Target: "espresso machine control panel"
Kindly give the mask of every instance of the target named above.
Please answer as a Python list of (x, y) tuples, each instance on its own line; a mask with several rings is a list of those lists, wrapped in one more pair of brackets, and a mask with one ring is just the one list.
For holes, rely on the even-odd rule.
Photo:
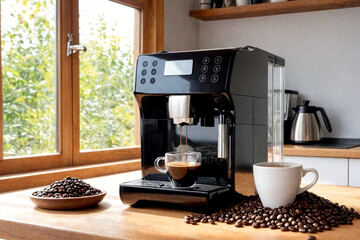
[(224, 92), (227, 88), (227, 79), (232, 67), (231, 60), (234, 56), (237, 49), (224, 49), (220, 50), (189, 52), (178, 52), (168, 53), (164, 52), (160, 53), (144, 55), (139, 56), (137, 63), (137, 68), (134, 92), (141, 93), (159, 94), (164, 93), (182, 93), (186, 92), (190, 93), (213, 92)]

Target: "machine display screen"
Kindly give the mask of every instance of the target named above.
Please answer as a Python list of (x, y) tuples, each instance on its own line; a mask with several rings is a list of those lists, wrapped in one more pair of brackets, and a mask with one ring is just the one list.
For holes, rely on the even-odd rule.
[(165, 76), (174, 75), (191, 75), (193, 70), (193, 60), (178, 60), (176, 61), (166, 61), (165, 64), (164, 74)]

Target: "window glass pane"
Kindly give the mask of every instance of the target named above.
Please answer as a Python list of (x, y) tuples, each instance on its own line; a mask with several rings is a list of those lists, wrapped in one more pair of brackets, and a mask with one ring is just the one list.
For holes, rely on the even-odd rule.
[(80, 43), (86, 46), (89, 51), (80, 53), (80, 150), (114, 148), (134, 145), (134, 105), (132, 89), (133, 87), (133, 73), (134, 29), (136, 10), (114, 2), (105, 0), (79, 0), (79, 9)]
[(3, 101), (4, 156), (10, 156), (53, 153), (57, 151), (56, 120), (56, 64), (55, 60), (56, 54), (56, 0), (37, 0), (29, 1), (1, 0), (1, 38)]

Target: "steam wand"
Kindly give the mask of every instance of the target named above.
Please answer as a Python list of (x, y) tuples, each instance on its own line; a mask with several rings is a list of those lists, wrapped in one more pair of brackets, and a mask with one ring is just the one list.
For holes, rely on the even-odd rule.
[(228, 151), (229, 147), (228, 138), (228, 126), (226, 117), (224, 113), (220, 112), (219, 118), (218, 133), (218, 158), (228, 158)]

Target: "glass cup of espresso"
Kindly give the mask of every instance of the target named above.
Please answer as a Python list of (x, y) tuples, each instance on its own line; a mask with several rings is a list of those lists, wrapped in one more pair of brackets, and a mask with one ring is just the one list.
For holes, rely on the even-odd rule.
[[(172, 187), (177, 188), (190, 188), (194, 186), (200, 174), (201, 160), (201, 152), (169, 152), (165, 153), (165, 157), (159, 157), (155, 160), (154, 165), (157, 170), (162, 173), (166, 173), (171, 183)], [(165, 169), (159, 166), (160, 161), (165, 161)]]

